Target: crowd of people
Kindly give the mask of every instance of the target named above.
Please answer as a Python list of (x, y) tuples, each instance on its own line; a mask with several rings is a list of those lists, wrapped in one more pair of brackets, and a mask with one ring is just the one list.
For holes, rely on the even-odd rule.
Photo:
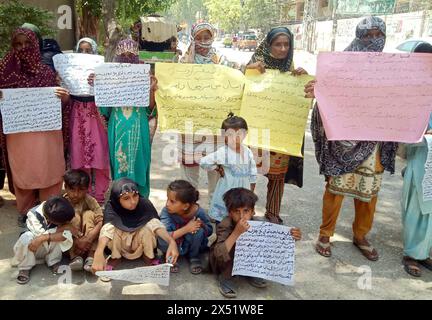
[[(63, 123), (62, 130), (4, 134), (0, 126), (0, 188), (4, 183), (7, 174), (9, 189), (16, 197), (16, 208), (26, 228), (14, 246), (13, 265), (18, 267), (17, 283), (29, 283), (31, 270), (41, 258), (56, 273), (65, 252), (70, 259), (71, 270), (93, 272), (115, 269), (122, 258), (131, 260), (141, 258), (147, 266), (158, 264), (157, 248), (163, 255), (163, 260), (172, 264), (171, 272), (179, 272), (178, 257), (183, 256), (189, 260), (189, 272), (199, 274), (206, 269), (202, 256), (209, 255), (210, 270), (218, 275), (219, 291), (226, 297), (236, 297), (238, 289), (231, 274), (236, 240), (250, 228), (248, 222), (254, 218), (257, 197), (254, 192), (258, 172), (253, 153), (244, 142), (248, 129), (247, 120), (230, 113), (220, 126), (224, 135), (223, 145), (215, 145), (216, 139), (182, 135), (179, 140), (181, 175), (167, 186), (167, 204), (159, 214), (148, 198), (151, 192), (151, 149), (155, 128), (157, 79), (151, 75), (150, 102), (148, 106), (109, 107), (96, 105), (94, 96), (74, 96), (60, 86), (61, 80), (53, 68), (43, 61), (37, 32), (25, 24), (11, 36), (11, 49), (0, 62), (0, 89), (46, 87), (57, 87), (55, 94), (61, 99)], [(355, 214), (353, 225), (353, 243), (369, 261), (379, 260), (379, 253), (366, 238), (371, 229), (384, 170), (394, 173), (397, 143), (369, 141), (328, 141), (318, 110), (319, 106), (315, 101), (311, 129), (319, 168), (327, 183), (323, 196), (322, 222), (315, 250), (323, 257), (332, 257), (330, 238), (333, 234), (344, 197), (354, 198)], [(417, 144), (407, 146), (407, 166), (404, 177), (402, 216), (404, 235), (403, 265), (410, 276), (421, 276), (420, 265), (432, 271), (430, 252), (432, 245), (432, 202), (422, 200), (422, 181), (428, 146)], [(290, 72), (293, 76), (305, 74), (305, 70), (294, 66), (294, 36), (287, 27), (276, 27), (269, 32), (247, 65), (240, 66), (240, 70), (255, 69), (263, 73), (268, 69)], [(280, 213), (285, 183), (303, 186), (303, 158), (270, 152), (265, 218), (272, 223), (283, 224)], [(179, 63), (232, 65), (214, 49), (215, 28), (207, 22), (193, 26), (189, 49), (179, 59)], [(370, 16), (361, 20), (356, 29), (355, 39), (345, 51), (364, 52), (382, 52), (386, 37), (386, 26), (382, 19)], [(139, 43), (128, 37), (118, 43), (114, 63), (139, 63)], [(202, 169), (207, 172), (210, 203), (208, 212), (199, 205), (199, 180)], [(75, 52), (85, 54), (97, 54), (97, 44), (93, 39), (83, 38), (77, 44)], [(250, 284), (260, 288), (268, 286), (264, 278), (246, 277)], [(315, 80), (305, 86), (305, 97), (314, 98)], [(423, 43), (416, 48), (417, 52), (432, 52), (431, 44)], [(291, 228), (291, 234), (296, 241), (301, 239), (301, 229)], [(213, 148), (213, 152), (203, 153), (203, 144)], [(88, 83), (93, 86), (95, 75), (89, 73)], [(209, 248), (209, 237), (215, 233), (216, 239)]]

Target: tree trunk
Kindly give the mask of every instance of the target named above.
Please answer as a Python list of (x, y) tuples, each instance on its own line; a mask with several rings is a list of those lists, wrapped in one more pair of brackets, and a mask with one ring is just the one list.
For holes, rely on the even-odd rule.
[(123, 35), (123, 31), (121, 27), (116, 20), (115, 14), (116, 0), (104, 0), (102, 4), (102, 16), (104, 17), (103, 21), (105, 34), (105, 40), (104, 44), (105, 50), (105, 62), (112, 62), (114, 58), (116, 46), (118, 42), (119, 42)]
[(80, 18), (80, 37), (89, 37), (96, 40), (96, 43), (98, 40), (98, 30), (99, 20), (98, 18), (93, 16), (91, 12), (87, 6), (82, 7), (82, 15)]

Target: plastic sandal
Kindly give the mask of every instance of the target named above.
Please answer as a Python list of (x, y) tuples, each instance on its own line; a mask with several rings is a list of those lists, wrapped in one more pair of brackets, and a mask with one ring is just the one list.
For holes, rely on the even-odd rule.
[(418, 261), (409, 257), (405, 256), (402, 261), (402, 262), (404, 266), (404, 270), (410, 275), (414, 277), (421, 277), (422, 273), (420, 269), (420, 267)]
[(17, 283), (22, 285), (28, 283), (30, 280), (30, 270), (20, 270), (16, 279)]
[(87, 257), (84, 264), (83, 268), (86, 272), (90, 272), (90, 273), (92, 272), (91, 267), (92, 269), (92, 265), (94, 261), (94, 258), (92, 257)]
[(369, 244), (367, 245), (361, 245), (355, 242), (355, 240), (353, 240), (353, 244), (358, 248), (365, 258), (366, 257), (368, 260), (373, 261), (377, 261), (379, 258), (379, 256), (377, 252), (373, 246)]
[(268, 285), (267, 281), (261, 278), (253, 277), (247, 277), (249, 284), (257, 288), (264, 288), (268, 286)]
[(78, 257), (73, 258), (71, 262), (69, 263), (69, 267), (70, 267), (72, 271), (79, 271), (83, 270), (84, 262), (83, 258), (80, 256), (76, 256)]
[(431, 271), (432, 271), (432, 260), (431, 258), (427, 258), (429, 259), (421, 260), (416, 261), (424, 267)]
[(189, 271), (194, 275), (201, 274), (202, 270), (203, 270), (201, 262), (202, 261), (198, 258), (194, 258), (190, 259)]
[(224, 297), (229, 298), (236, 298), (237, 296), (237, 287), (233, 281), (229, 279), (223, 279), (220, 275), (219, 280), (219, 285), (218, 287), (220, 292)]
[(325, 243), (319, 240), (316, 243), (315, 248), (316, 252), (320, 254), (322, 256), (327, 258), (331, 257), (332, 253), (330, 249), (331, 247), (330, 241)]

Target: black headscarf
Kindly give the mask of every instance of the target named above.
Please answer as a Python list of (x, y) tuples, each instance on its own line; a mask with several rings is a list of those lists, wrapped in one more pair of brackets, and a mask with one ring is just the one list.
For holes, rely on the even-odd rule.
[[(285, 27), (278, 27), (272, 29), (267, 35), (266, 37), (259, 46), (254, 54), (251, 59), (250, 64), (255, 62), (260, 61), (264, 63), (266, 69), (276, 69), (282, 72), (287, 72), (290, 70), (293, 59), (294, 49), (294, 42), (293, 35), (289, 29)], [(271, 45), (274, 40), (281, 35), (286, 35), (289, 39), (289, 51), (287, 57), (284, 59), (278, 59), (274, 58), (271, 54)]]
[(134, 210), (128, 210), (122, 207), (120, 203), (120, 197), (126, 193), (138, 193), (138, 188), (135, 182), (127, 178), (122, 178), (114, 181), (111, 192), (110, 199), (105, 207), (104, 218), (104, 224), (110, 223), (120, 230), (127, 232), (133, 232), (141, 228), (154, 218), (159, 219), (158, 213), (152, 203), (148, 200), (140, 196), (139, 202), (137, 206)]

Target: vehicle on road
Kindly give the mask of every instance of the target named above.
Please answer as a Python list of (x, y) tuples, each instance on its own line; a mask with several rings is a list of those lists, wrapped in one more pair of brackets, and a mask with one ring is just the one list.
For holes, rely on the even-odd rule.
[(387, 50), (385, 51), (394, 52), (413, 52), (413, 51), (419, 43), (424, 42), (428, 42), (432, 44), (432, 38), (411, 38), (413, 39), (408, 39), (404, 41), (397, 46), (393, 49)]
[(254, 34), (242, 34), (237, 42), (236, 47), (240, 50), (244, 50), (255, 51), (257, 47), (257, 36)]
[(231, 35), (226, 35), (223, 40), (223, 45), (226, 49), (227, 47), (232, 48), (233, 44), (233, 39)]

